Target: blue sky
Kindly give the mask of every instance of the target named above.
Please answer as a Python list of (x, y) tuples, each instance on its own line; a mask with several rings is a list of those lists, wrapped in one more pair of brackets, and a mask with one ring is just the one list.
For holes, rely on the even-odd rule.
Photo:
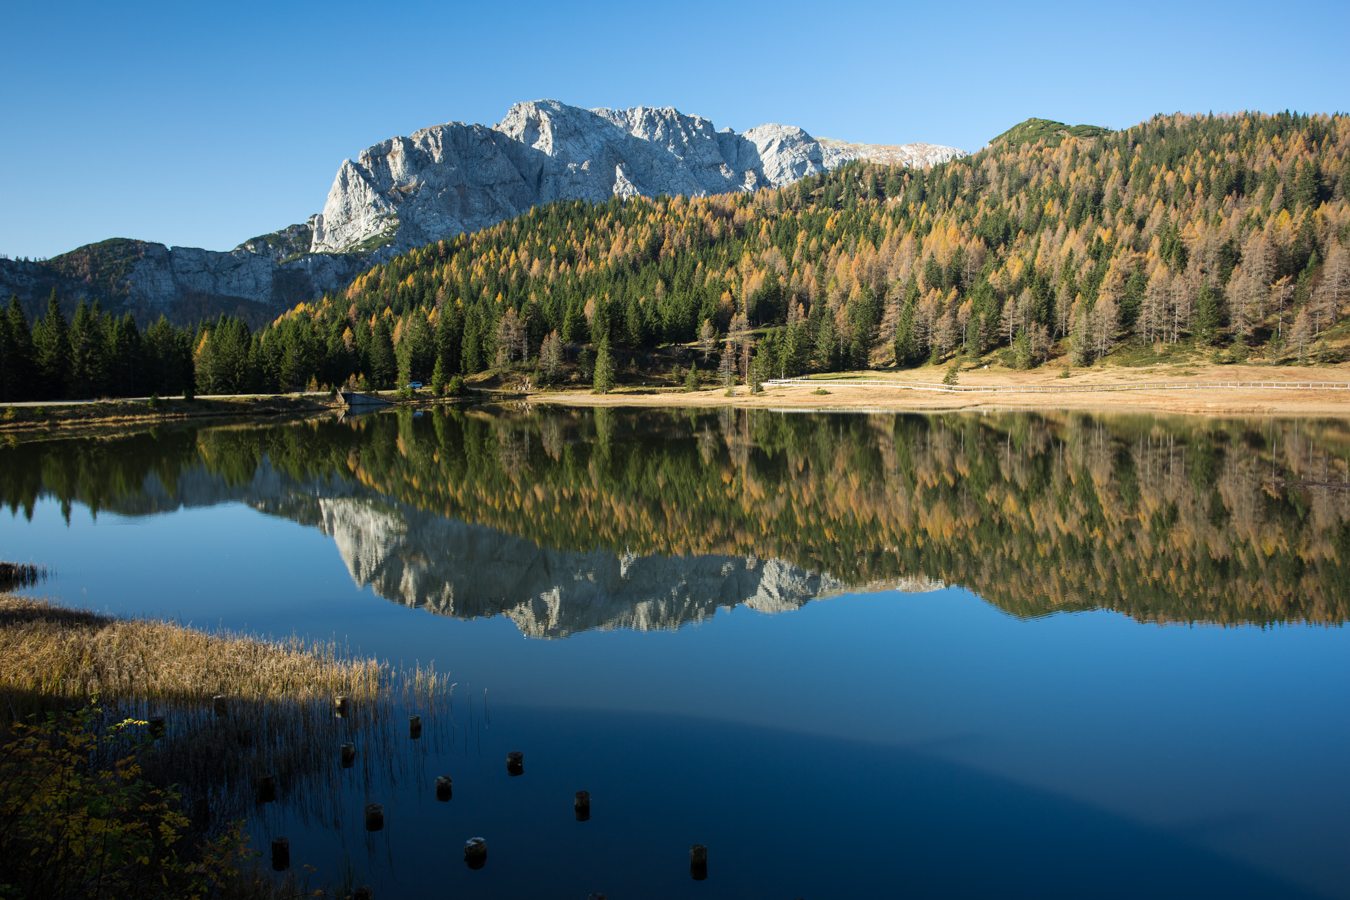
[(339, 162), (381, 139), (447, 120), (495, 123), (513, 101), (548, 97), (583, 106), (671, 105), (738, 130), (769, 121), (798, 124), (814, 134), (883, 143), (923, 140), (976, 149), (999, 131), (1031, 115), (1123, 128), (1159, 112), (1260, 110), (1343, 111), (1350, 109), (1350, 58), (1342, 42), (1350, 24), (1350, 3), (1340, 2), (1041, 4), (990, 2), (927, 4), (828, 2), (628, 4), (502, 3), (73, 3), (8, 0), (0, 53), (0, 254), (45, 257), (100, 238), (120, 236), (221, 250), (319, 211)]

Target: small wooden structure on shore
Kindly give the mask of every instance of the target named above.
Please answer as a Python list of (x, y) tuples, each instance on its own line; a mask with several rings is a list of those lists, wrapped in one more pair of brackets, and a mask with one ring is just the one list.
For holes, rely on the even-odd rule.
[(392, 401), (373, 394), (361, 393), (353, 391), (340, 391), (338, 397), (340, 404), (347, 408), (365, 408), (392, 405)]

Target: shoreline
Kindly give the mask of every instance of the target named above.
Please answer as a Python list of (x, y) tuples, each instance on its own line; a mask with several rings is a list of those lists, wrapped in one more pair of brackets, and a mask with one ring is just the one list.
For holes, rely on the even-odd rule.
[(205, 419), (304, 416), (338, 409), (325, 394), (258, 395), (227, 397), (200, 397), (190, 401), (174, 398), (153, 401), (141, 398), (80, 401), (58, 401), (50, 403), (0, 404), (0, 440), (9, 435), (25, 435), (134, 426), (147, 426), (161, 423)]
[(754, 408), (784, 411), (933, 412), (1024, 410), (1070, 410), (1094, 412), (1137, 412), (1213, 416), (1243, 415), (1292, 417), (1305, 416), (1350, 417), (1350, 367), (1207, 366), (1086, 369), (1062, 378), (1056, 370), (1023, 371), (980, 369), (960, 373), (956, 386), (943, 386), (944, 369), (929, 366), (910, 370), (833, 373), (782, 383), (766, 382), (760, 394), (740, 384), (729, 397), (722, 388), (705, 388), (690, 393), (674, 387), (618, 388), (605, 396), (579, 389), (530, 392), (527, 399), (534, 403), (569, 406), (714, 408), (721, 407)]
[[(740, 408), (806, 412), (915, 413), (1015, 411), (1039, 410), (1225, 416), (1350, 418), (1350, 364), (1312, 367), (1205, 364), (1075, 370), (1066, 378), (1057, 367), (1026, 371), (985, 368), (960, 372), (956, 386), (943, 385), (944, 368), (927, 366), (906, 370), (870, 370), (822, 374), (780, 382), (767, 381), (761, 394), (742, 384), (729, 397), (722, 387), (704, 387), (691, 393), (676, 385), (621, 385), (601, 396), (581, 386), (526, 390), (471, 386), (469, 398), (440, 398), (424, 395), (408, 401), (380, 391), (392, 406), (422, 407), (467, 402), (512, 402), (569, 407)], [(151, 401), (147, 398), (0, 405), (0, 438), (143, 426), (187, 420), (300, 417), (343, 411), (328, 392), (298, 394), (218, 396)]]

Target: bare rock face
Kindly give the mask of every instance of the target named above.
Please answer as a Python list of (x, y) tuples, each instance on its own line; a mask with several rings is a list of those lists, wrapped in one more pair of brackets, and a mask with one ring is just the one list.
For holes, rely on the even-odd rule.
[(322, 213), (314, 219), (312, 253), (361, 252), (388, 245), (403, 249), (484, 227), (527, 211), (530, 207), (560, 200), (603, 201), (615, 196), (704, 195), (782, 186), (859, 158), (918, 167), (962, 155), (958, 149), (928, 145), (880, 146), (818, 140), (798, 127), (769, 124), (745, 131), (717, 130), (709, 120), (670, 108), (582, 109), (550, 100), (516, 103), (493, 128), (457, 123), (436, 126), (375, 145), (340, 166)]
[(212, 251), (119, 239), (88, 245), (42, 263), (0, 260), (0, 294), (16, 293), (30, 312), (37, 312), (53, 287), (70, 307), (81, 298), (101, 300), (106, 308), (132, 312), (148, 322), (162, 313), (185, 322), (227, 311), (261, 323), (291, 305), (341, 288), (365, 268), (397, 252), (496, 224), (539, 205), (562, 200), (604, 201), (614, 197), (715, 194), (781, 186), (858, 159), (910, 166), (925, 166), (963, 155), (958, 149), (925, 144), (878, 146), (817, 139), (795, 126), (764, 124), (741, 133), (716, 129), (709, 120), (670, 108), (584, 109), (549, 100), (516, 103), (496, 126), (451, 122), (375, 144), (340, 165), (321, 212), (305, 222), (245, 241), (232, 251)]
[(821, 147), (825, 166), (831, 169), (850, 161), (863, 160), (881, 164), (917, 168), (925, 168), (967, 155), (962, 151), (952, 147), (921, 142), (901, 145), (881, 145), (861, 144), (823, 138), (818, 141)]

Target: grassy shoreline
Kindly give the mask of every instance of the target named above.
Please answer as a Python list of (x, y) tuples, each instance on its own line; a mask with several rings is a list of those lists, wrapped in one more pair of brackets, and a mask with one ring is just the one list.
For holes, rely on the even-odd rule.
[[(781, 410), (927, 412), (931, 411), (1056, 410), (1170, 413), (1194, 415), (1350, 416), (1350, 364), (1315, 367), (1199, 364), (1073, 369), (1049, 368), (1023, 372), (990, 366), (960, 371), (953, 393), (942, 390), (949, 369), (932, 365), (913, 369), (828, 373), (789, 385), (765, 384), (763, 392), (753, 393), (746, 385), (737, 385), (730, 396), (722, 387), (705, 387), (691, 392), (672, 387), (622, 387), (602, 396), (580, 388), (531, 392), (531, 402), (572, 406), (667, 406), (701, 408), (729, 406)], [(1272, 387), (1270, 383), (1291, 384), (1300, 382), (1328, 383), (1328, 387)]]
[[(760, 394), (739, 383), (730, 395), (705, 373), (701, 389), (690, 392), (667, 376), (653, 377), (646, 383), (622, 382), (608, 394), (596, 394), (582, 383), (550, 388), (516, 386), (515, 380), (494, 375), (472, 379), (467, 398), (438, 398), (424, 392), (409, 400), (392, 391), (372, 392), (395, 405), (425, 406), (456, 402), (522, 400), (534, 403), (580, 407), (736, 407), (786, 410), (927, 412), (1043, 409), (1167, 413), (1193, 415), (1350, 416), (1350, 363), (1317, 366), (1225, 365), (1197, 361), (1146, 366), (1102, 366), (1078, 369), (1052, 366), (1026, 371), (981, 365), (960, 370), (953, 393), (940, 390), (951, 369), (943, 366), (822, 373), (790, 385), (767, 384)], [(317, 393), (158, 400), (100, 400), (76, 404), (0, 404), (0, 437), (148, 425), (192, 419), (300, 417), (342, 410), (326, 391)], [(1335, 387), (1271, 388), (1271, 383), (1322, 382)]]
[[(377, 769), (395, 765), (393, 715), (402, 706), (419, 709), (432, 727), (453, 685), (430, 670), (401, 671), (372, 659), (349, 657), (333, 644), (263, 640), (235, 634), (210, 634), (169, 622), (115, 618), (0, 592), (0, 857), (11, 862), (0, 870), (0, 882), (28, 897), (121, 897), (143, 884), (142, 897), (266, 898), (333, 895), (307, 887), (296, 869), (280, 880), (257, 869), (243, 826), (262, 804), (281, 798), (325, 819), (335, 817), (340, 744), (352, 740), (364, 759), (356, 774), (368, 782)], [(343, 873), (304, 867), (329, 884), (340, 885)], [(261, 824), (260, 845), (273, 836)]]

